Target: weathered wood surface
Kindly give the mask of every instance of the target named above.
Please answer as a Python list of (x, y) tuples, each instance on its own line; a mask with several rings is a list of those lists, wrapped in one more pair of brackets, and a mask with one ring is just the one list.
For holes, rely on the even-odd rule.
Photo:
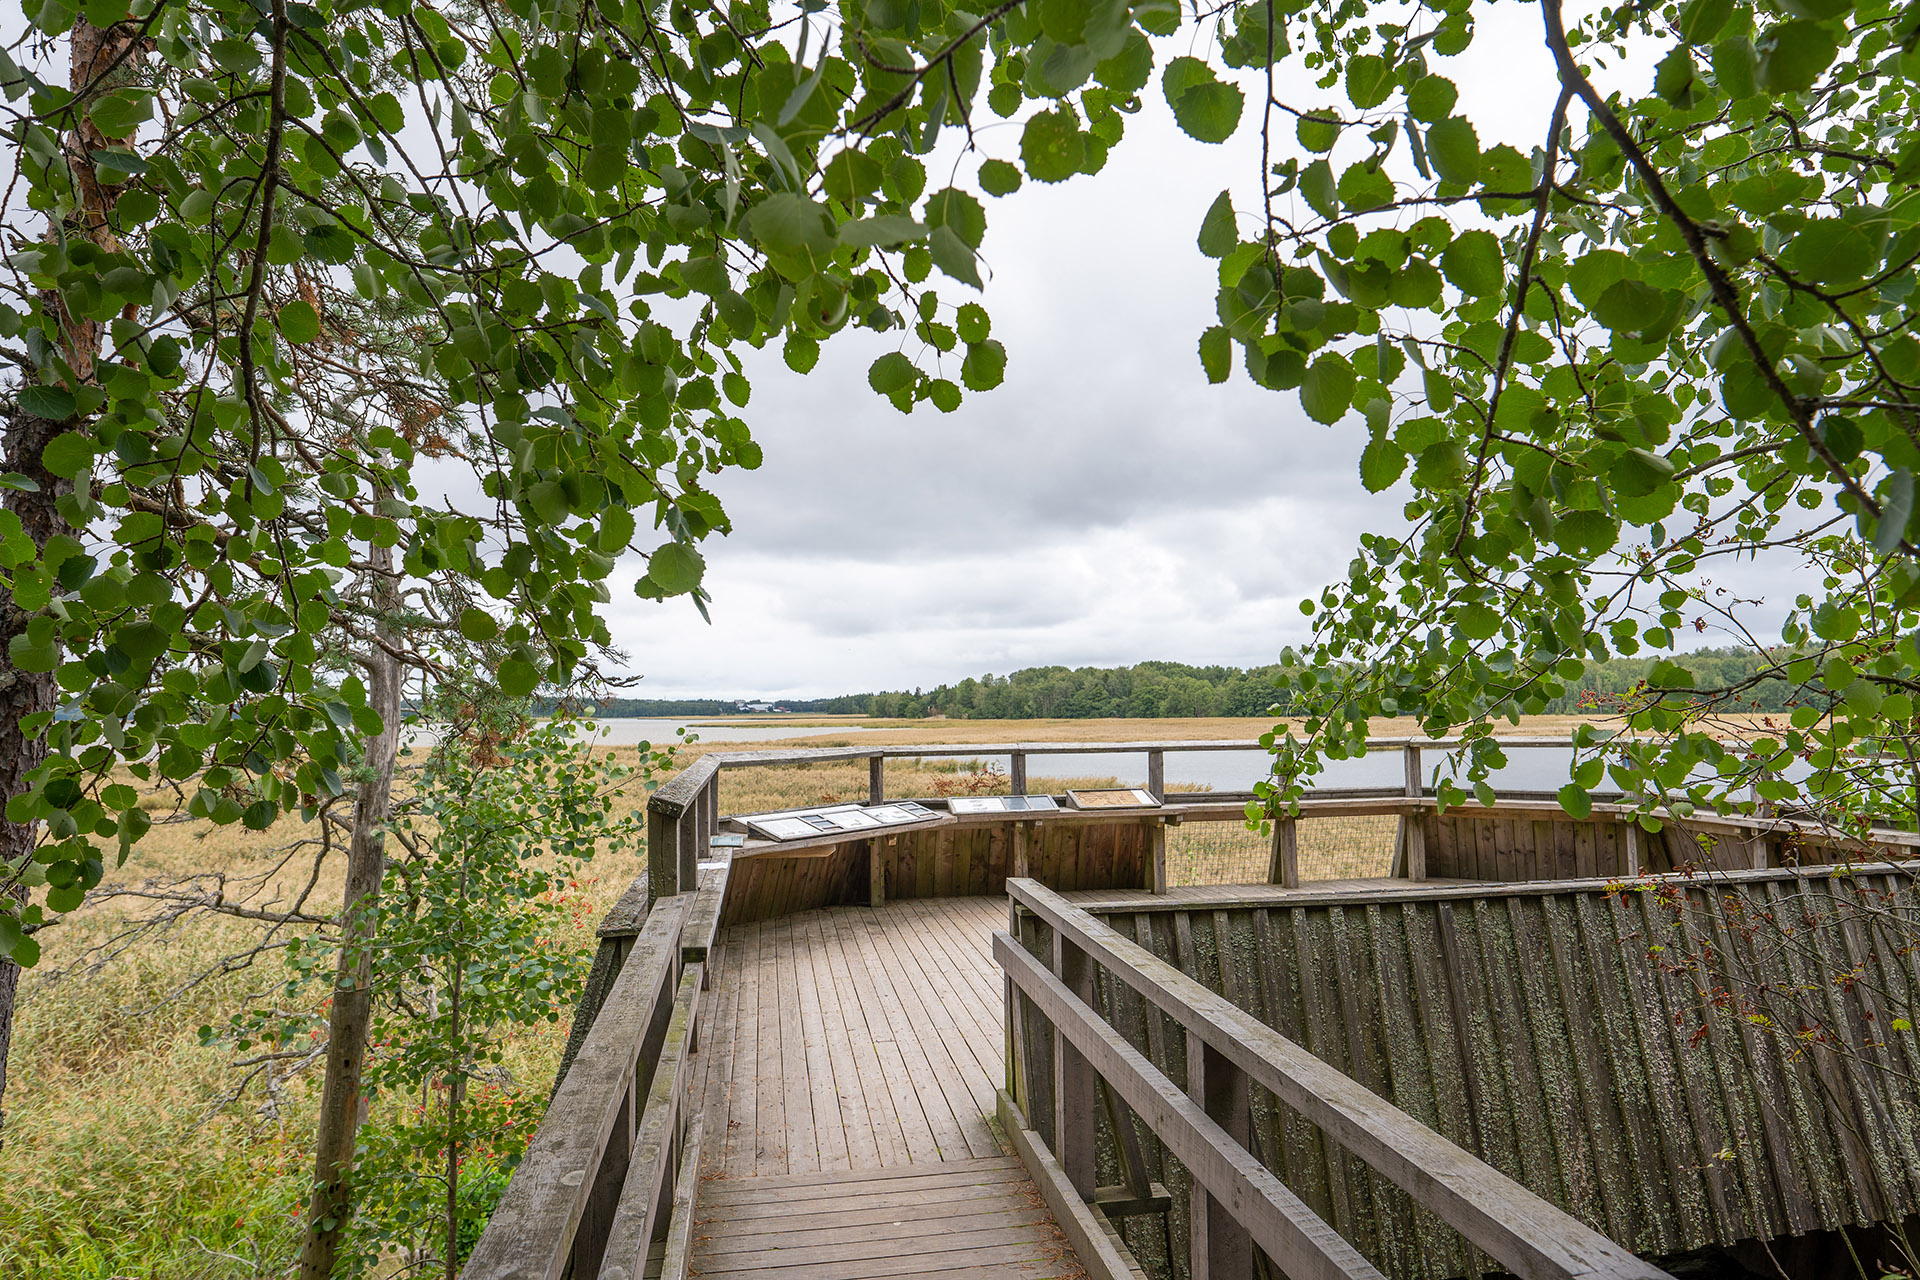
[[(1169, 1077), (1185, 1079), (1194, 1104), (1232, 1146), (1232, 1154), (1254, 1162), (1250, 1082), (1281, 1102), (1413, 1203), (1448, 1223), (1516, 1275), (1528, 1277), (1611, 1277), (1659, 1280), (1664, 1274), (1380, 1096), (1366, 1076), (1345, 1074), (1235, 1004), (1233, 1000), (1039, 886), (1019, 881), (1010, 887), (1016, 902), (1040, 917), (1042, 933), (1051, 933), (1053, 950), (1077, 946), (1114, 979), (1134, 988), (1158, 1014), (1171, 1017), (1185, 1033), (1185, 1061), (1153, 1065), (1090, 1006), (1040, 1002), (1059, 1030), (1073, 1031), (1058, 1019), (1076, 1018), (1093, 1023), (1087, 1035), (1112, 1037), (1132, 1059), (1114, 1064), (1132, 1072), (1145, 1067), (1165, 1090), (1174, 1089)], [(1236, 1213), (1191, 1197), (1194, 1275), (1222, 1270), (1218, 1233), (1260, 1232), (1236, 1197)], [(1148, 1124), (1157, 1139), (1198, 1174), (1212, 1201), (1225, 1194), (1181, 1148), (1192, 1141), (1191, 1124), (1176, 1113), (1166, 1113), (1170, 1128)], [(1229, 919), (1209, 911), (1214, 926), (1215, 960), (1223, 985), (1240, 995)], [(995, 947), (1011, 973), (1038, 965), (1022, 947), (1004, 936)], [(1174, 931), (1196, 958), (1202, 953), (1191, 925), (1175, 916)], [(1287, 1204), (1307, 1212), (1310, 1228), (1330, 1229), (1289, 1193)], [(1235, 1249), (1225, 1246), (1226, 1272), (1241, 1273)]]
[(553, 1098), (546, 1115), (463, 1272), (472, 1277), (512, 1277), (516, 1280), (558, 1280), (566, 1268), (575, 1230), (588, 1208), (611, 1139), (623, 1143), (631, 1137), (635, 1094), (644, 1090), (652, 1080), (634, 1081), (635, 1066), (677, 969), (679, 933), (691, 896), (657, 902), (614, 981), (605, 1004)]
[[(877, 838), (862, 834), (793, 855), (771, 850), (734, 858), (723, 923), (731, 925), (842, 904), (1003, 895), (1024, 833), (1027, 875), (1064, 890), (1152, 884), (1159, 819), (1134, 815), (1098, 815), (1095, 821), (1065, 814), (1044, 819), (944, 819), (937, 826), (892, 828)], [(867, 853), (870, 841), (879, 844), (877, 869)]]
[(697, 1211), (693, 1267), (695, 1275), (788, 1280), (877, 1280), (881, 1277), (935, 1276), (942, 1280), (1085, 1280), (1086, 1273), (1017, 1158), (999, 1156), (841, 1175), (710, 1180), (704, 1184)]
[(896, 901), (807, 912), (725, 928), (716, 943), (702, 1037), (705, 1066), (702, 1103), (707, 1119), (705, 1173), (727, 1179), (895, 1167), (994, 1155), (1001, 1151), (988, 1124), (1003, 1075), (1001, 976), (988, 951), (990, 934), (1007, 922), (1003, 897)]
[[(1038, 1017), (1030, 1024), (1038, 1031), (1042, 1017), (1063, 1033), (1144, 1120), (1150, 1132), (1208, 1193), (1233, 1205), (1233, 1221), (1249, 1233), (1285, 1275), (1303, 1280), (1378, 1280), (1379, 1274), (1350, 1244), (1319, 1219), (1287, 1187), (1104, 1020), (1077, 1016), (1075, 995), (1006, 934), (995, 937), (995, 955)], [(1209, 1263), (1203, 1262), (1188, 1275), (1201, 1277)], [(1196, 1251), (1196, 1260), (1211, 1254), (1203, 1243)]]
[[(1175, 903), (1139, 895), (1073, 895), (1128, 938), (1540, 1196), (1640, 1254), (1664, 1256), (1739, 1239), (1775, 1237), (1909, 1215), (1920, 1208), (1920, 1093), (1913, 1085), (1920, 1044), (1892, 1024), (1884, 1002), (1920, 994), (1920, 961), (1875, 921), (1893, 910), (1920, 917), (1911, 869), (1871, 863), (1844, 875), (1757, 870), (1658, 882), (1632, 893), (1604, 880), (1509, 886), (1406, 886), (1357, 898), (1341, 891), (1191, 896)], [(1445, 1277), (1483, 1266), (1453, 1233), (1437, 1231), (1402, 1191), (1352, 1161), (1270, 1093), (1255, 1095), (1255, 1128), (1264, 1162), (1392, 1277)], [(1771, 1026), (1711, 1012), (1712, 965), (1732, 964), (1780, 992), (1800, 992), (1848, 1052), (1807, 1046), (1775, 1008)], [(1103, 1014), (1164, 1072), (1185, 1069), (1177, 1026), (1103, 986)], [(1790, 943), (1761, 927), (1764, 916), (1796, 931)]]

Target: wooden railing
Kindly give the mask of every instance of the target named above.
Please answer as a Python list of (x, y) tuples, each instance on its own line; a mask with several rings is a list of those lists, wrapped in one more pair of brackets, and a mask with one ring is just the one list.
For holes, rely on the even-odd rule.
[[(1649, 834), (1638, 825), (1639, 809), (1600, 800), (1581, 821), (1567, 817), (1552, 792), (1506, 790), (1492, 810), (1471, 801), (1441, 813), (1430, 782), (1432, 754), (1461, 747), (1462, 738), (1369, 738), (1367, 752), (1399, 754), (1401, 780), (1391, 785), (1318, 789), (1299, 802), (1298, 813), (1273, 820), (1267, 882), (1298, 888), (1298, 823), (1317, 819), (1377, 815), (1397, 818), (1392, 875), (1420, 882), (1430, 877), (1507, 880), (1633, 877), (1698, 865), (1727, 870), (1842, 860), (1826, 849), (1843, 844), (1870, 856), (1907, 856), (1920, 847), (1920, 834), (1876, 828), (1865, 842), (1839, 835), (1826, 824), (1795, 814), (1658, 816), (1668, 819), (1668, 830)], [(868, 761), (868, 803), (886, 800), (885, 763), (892, 759), (1009, 757), (1012, 793), (1027, 793), (1029, 757), (1068, 755), (1145, 755), (1149, 789), (1162, 804), (1163, 819), (1172, 822), (1242, 822), (1251, 792), (1167, 792), (1165, 760), (1169, 753), (1260, 751), (1257, 740), (1189, 740), (1179, 741), (902, 744), (708, 752), (661, 788), (648, 803), (650, 893), (667, 897), (692, 880), (698, 860), (707, 856), (711, 837), (721, 827), (721, 774), (738, 768)], [(1495, 741), (1505, 750), (1572, 749), (1572, 737), (1501, 737)], [(1064, 824), (1087, 818), (1063, 812), (1039, 821)], [(1022, 818), (1023, 833), (1037, 820)]]
[[(995, 956), (1007, 974), (1009, 1098), (1014, 1124), (1036, 1131), (1068, 1181), (1089, 1202), (1157, 1203), (1140, 1161), (1134, 1116), (1186, 1171), (1187, 1255), (1166, 1260), (1181, 1280), (1247, 1280), (1255, 1275), (1254, 1250), (1292, 1280), (1375, 1280), (1380, 1270), (1302, 1201), (1255, 1153), (1252, 1118), (1256, 1086), (1409, 1196), (1514, 1275), (1533, 1280), (1610, 1277), (1652, 1280), (1666, 1275), (1355, 1082), (1225, 999), (1032, 880), (1012, 880), (1012, 931), (994, 936)], [(1185, 1043), (1185, 1080), (1173, 1080), (1097, 1011), (1095, 991), (1102, 973), (1161, 1013)], [(1120, 1165), (1123, 1189), (1095, 1186), (1103, 1120), (1106, 1146)]]
[(649, 900), (642, 876), (608, 920), (589, 990), (575, 1017), (587, 1029), (570, 1048), (547, 1112), (464, 1269), (464, 1280), (641, 1280), (653, 1245), (663, 1240), (662, 1280), (677, 1280), (687, 1274), (702, 1135), (693, 1096), (698, 1074), (698, 1030), (707, 960), (730, 870), (724, 859), (699, 874), (699, 890)]

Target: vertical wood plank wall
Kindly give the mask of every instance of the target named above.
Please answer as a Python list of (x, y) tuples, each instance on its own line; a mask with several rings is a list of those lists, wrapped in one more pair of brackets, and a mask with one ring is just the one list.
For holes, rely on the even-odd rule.
[[(1912, 876), (1774, 873), (1609, 894), (1595, 889), (1409, 889), (1349, 905), (1178, 904), (1097, 910), (1109, 925), (1565, 1210), (1642, 1255), (1665, 1258), (1694, 1249), (1905, 1218), (1920, 1210), (1920, 1040), (1890, 1023), (1883, 1000), (1909, 1004), (1920, 994), (1920, 960), (1911, 944), (1920, 896)], [(1394, 1280), (1438, 1280), (1494, 1270), (1456, 1235), (1265, 1091), (1254, 1089), (1250, 1151)], [(1187, 1060), (1182, 1028), (1102, 970), (1095, 1008), (1175, 1082), (1184, 1082)], [(1176, 1195), (1168, 1222), (1130, 1221), (1127, 1240), (1143, 1257), (1169, 1254), (1179, 1276), (1187, 1252), (1185, 1174), (1136, 1120), (1151, 1174)], [(1048, 1115), (1051, 1045), (1038, 1018), (1012, 1051), (1029, 1115)], [(1778, 1031), (1714, 1008), (1715, 970), (1732, 966), (1771, 995), (1759, 999)], [(1793, 1034), (1795, 1010), (1815, 1013), (1841, 1048), (1809, 1046)], [(1021, 941), (1038, 956), (1051, 951), (1051, 930), (1023, 913)], [(1111, 1132), (1101, 1140), (1104, 1180), (1114, 1177)], [(1795, 931), (1789, 946), (1772, 932), (1775, 921)], [(1858, 970), (1860, 982), (1836, 983), (1834, 975)]]
[(1418, 819), (1424, 834), (1427, 877), (1505, 882), (1613, 878), (1646, 873), (1665, 873), (1690, 867), (1728, 871), (1834, 861), (1830, 851), (1792, 841), (1778, 833), (1693, 832), (1671, 822), (1660, 833), (1638, 833), (1640, 867), (1629, 868), (1627, 824), (1610, 814), (1578, 820), (1563, 815), (1548, 817), (1526, 812), (1510, 816), (1468, 808), (1441, 815), (1428, 808)]
[[(854, 840), (825, 851), (786, 857), (763, 852), (734, 860), (723, 924), (744, 923), (816, 908), (871, 901), (877, 887), (887, 900), (1005, 894), (1005, 879), (1014, 873), (1017, 854), (1014, 821), (956, 824)], [(1055, 890), (1151, 887), (1148, 878), (1157, 819), (1028, 822), (1027, 873)], [(870, 856), (880, 860), (881, 885), (872, 883)]]

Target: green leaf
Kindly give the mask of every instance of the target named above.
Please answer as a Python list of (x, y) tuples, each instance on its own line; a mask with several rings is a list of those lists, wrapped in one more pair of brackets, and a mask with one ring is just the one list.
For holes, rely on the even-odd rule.
[(795, 193), (779, 192), (763, 198), (748, 214), (748, 229), (755, 240), (783, 266), (783, 274), (804, 276), (826, 265), (837, 243), (832, 216), (825, 207)]
[(1498, 239), (1492, 233), (1482, 230), (1471, 230), (1455, 238), (1442, 255), (1441, 268), (1447, 279), (1465, 294), (1474, 297), (1492, 296), (1501, 292), (1505, 283), (1503, 259)]
[(1656, 67), (1654, 83), (1655, 94), (1668, 102), (1683, 108), (1692, 107), (1697, 93), (1696, 79), (1697, 73), (1691, 50), (1683, 44), (1675, 47)]
[(932, 230), (929, 247), (935, 264), (946, 274), (978, 290), (984, 287), (978, 271), (974, 250), (965, 244), (950, 225), (941, 225)]
[(1197, 242), (1201, 253), (1210, 258), (1224, 258), (1238, 242), (1237, 224), (1229, 192), (1223, 190), (1212, 203), (1203, 219)]
[(1196, 140), (1213, 144), (1223, 143), (1236, 130), (1244, 105), (1244, 96), (1238, 87), (1218, 81), (1210, 65), (1197, 58), (1183, 55), (1170, 60), (1162, 75), (1163, 91), (1181, 129)]
[(1389, 97), (1395, 84), (1394, 67), (1379, 55), (1363, 54), (1348, 59), (1345, 75), (1345, 89), (1354, 106), (1365, 110), (1377, 106)]
[(1609, 473), (1609, 479), (1617, 491), (1630, 497), (1645, 496), (1672, 479), (1675, 469), (1671, 460), (1644, 449), (1632, 448), (1625, 451), (1614, 463)]
[(288, 341), (301, 344), (313, 343), (320, 335), (320, 320), (314, 308), (306, 300), (297, 299), (280, 306), (277, 315), (279, 328)]
[(817, 339), (796, 333), (788, 336), (783, 349), (783, 358), (788, 367), (798, 373), (804, 374), (810, 372), (818, 361), (820, 350)]
[(705, 567), (704, 559), (692, 546), (679, 542), (668, 542), (656, 549), (650, 557), (647, 575), (665, 595), (677, 595), (693, 591), (701, 582)]
[(969, 390), (982, 391), (991, 390), (1003, 381), (1007, 357), (1004, 346), (997, 340), (991, 339), (984, 342), (968, 344), (967, 353), (962, 366), (962, 382)]
[(1321, 159), (1313, 162), (1302, 172), (1299, 189), (1311, 208), (1325, 218), (1333, 218), (1338, 212), (1338, 203), (1335, 179), (1327, 160)]
[(485, 611), (477, 608), (470, 608), (463, 611), (459, 618), (458, 627), (462, 636), (471, 641), (481, 643), (494, 639), (499, 633), (500, 628), (497, 621)]
[(1370, 161), (1362, 161), (1351, 166), (1340, 176), (1338, 195), (1342, 207), (1352, 210), (1367, 210), (1384, 207), (1393, 203), (1396, 193), (1393, 182), (1383, 170)]
[(1876, 551), (1883, 555), (1891, 554), (1899, 545), (1904, 536), (1914, 508), (1915, 487), (1913, 473), (1906, 468), (1899, 468), (1885, 481), (1880, 493), (1881, 513), (1875, 524), (1872, 541)]
[(839, 240), (842, 244), (865, 247), (890, 247), (926, 239), (930, 232), (926, 226), (905, 215), (888, 214), (849, 222), (840, 228)]
[(1833, 37), (1821, 23), (1797, 19), (1778, 24), (1767, 32), (1755, 46), (1758, 57), (1755, 79), (1758, 88), (1770, 93), (1800, 92), (1811, 88), (1838, 54), (1838, 47)]
[(1607, 327), (1618, 332), (1637, 332), (1653, 324), (1662, 317), (1666, 303), (1665, 293), (1637, 280), (1621, 280), (1612, 285), (1603, 293), (1593, 309), (1594, 318)]
[(1300, 390), (1300, 398), (1303, 409), (1313, 421), (1329, 425), (1337, 422), (1350, 409), (1356, 381), (1351, 365), (1338, 353), (1329, 352), (1322, 355), (1308, 368)]
[(1458, 90), (1450, 80), (1437, 75), (1427, 75), (1415, 81), (1408, 93), (1408, 111), (1416, 121), (1431, 123), (1441, 121), (1450, 115), (1457, 100)]
[(981, 163), (978, 176), (981, 188), (989, 194), (997, 197), (1013, 194), (1022, 184), (1023, 176), (1019, 168), (1005, 160), (991, 159)]
[(1731, 17), (1734, 7), (1734, 0), (1689, 0), (1681, 8), (1679, 27), (1682, 38), (1693, 45), (1703, 45), (1712, 41)]
[(914, 387), (921, 373), (908, 357), (899, 352), (888, 352), (876, 359), (870, 367), (868, 377), (869, 384), (874, 391), (882, 395), (888, 395)]
[(1021, 139), (1021, 157), (1027, 173), (1037, 181), (1048, 183), (1062, 182), (1081, 171), (1086, 157), (1085, 136), (1079, 131), (1078, 122), (1071, 112), (1063, 108), (1059, 110), (1037, 113), (1026, 122)]
[(51, 474), (70, 480), (77, 477), (91, 466), (95, 455), (95, 446), (90, 438), (77, 432), (63, 432), (47, 442), (42, 453), (42, 466)]
[(1576, 820), (1584, 820), (1590, 815), (1592, 808), (1592, 799), (1587, 790), (1571, 782), (1559, 788), (1557, 795), (1558, 800), (1563, 810)]
[(510, 697), (524, 697), (530, 695), (540, 684), (540, 672), (533, 664), (516, 658), (509, 658), (500, 663), (495, 674), (496, 681), (502, 693)]
[(1296, 136), (1301, 145), (1310, 152), (1323, 153), (1331, 151), (1336, 144), (1341, 130), (1340, 122), (1332, 111), (1303, 113), (1296, 122)]
[(1391, 487), (1405, 471), (1408, 461), (1407, 453), (1389, 440), (1381, 439), (1370, 442), (1363, 451), (1359, 463), (1359, 473), (1363, 486), (1371, 493), (1380, 493)]
[(968, 247), (978, 250), (982, 245), (987, 225), (984, 208), (976, 198), (966, 191), (950, 187), (933, 194), (927, 201), (925, 220), (929, 227), (949, 226)]
[(1751, 41), (1745, 36), (1734, 36), (1720, 41), (1714, 45), (1711, 57), (1711, 65), (1718, 86), (1732, 101), (1740, 101), (1753, 96), (1757, 89), (1757, 57)]
[(1227, 329), (1216, 324), (1203, 331), (1198, 346), (1200, 359), (1209, 383), (1218, 384), (1227, 382), (1231, 371), (1232, 345)]
[(1480, 169), (1480, 151), (1476, 131), (1469, 120), (1455, 116), (1436, 122), (1426, 132), (1425, 144), (1429, 161), (1442, 181), (1470, 185), (1478, 180)]
[(75, 415), (76, 402), (72, 394), (64, 389), (45, 385), (31, 385), (21, 389), (18, 398), (19, 406), (27, 413), (52, 421), (63, 421)]
[(1788, 242), (1783, 257), (1791, 268), (1819, 283), (1852, 282), (1862, 279), (1880, 267), (1884, 241), (1884, 225), (1871, 227), (1853, 219), (1837, 218), (1813, 218), (1805, 221)]

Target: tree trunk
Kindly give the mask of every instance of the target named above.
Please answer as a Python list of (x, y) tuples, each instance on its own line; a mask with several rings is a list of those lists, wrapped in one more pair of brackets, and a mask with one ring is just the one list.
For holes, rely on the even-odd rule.
[[(26, 791), (26, 780), (48, 754), (43, 730), (30, 738), (20, 730), (22, 717), (53, 712), (59, 695), (54, 673), (29, 673), (15, 668), (7, 656), (11, 640), (24, 632), (31, 617), (8, 594), (0, 595), (0, 803)], [(72, 485), (49, 474), (42, 465), (43, 448), (54, 436), (78, 424), (39, 417), (16, 407), (5, 425), (4, 466), (37, 482), (37, 491), (6, 490), (4, 507), (20, 518), (25, 534), (41, 549), (54, 534), (73, 532), (56, 504)], [(93, 149), (127, 140), (106, 137), (88, 118), (66, 147), (79, 201), (66, 218), (63, 235), (83, 238), (113, 252), (121, 248), (108, 219), (123, 186), (103, 182), (90, 158)], [(100, 28), (80, 18), (70, 32), (70, 86), (78, 93), (95, 88), (104, 75), (137, 75), (147, 49), (144, 43), (130, 50), (131, 27)], [(40, 306), (60, 322), (61, 351), (78, 382), (92, 382), (105, 331), (103, 322), (70, 317), (56, 292), (41, 295)], [(0, 1141), (4, 1140), (4, 1103), (20, 967), (11, 957), (0, 957)], [(8, 864), (32, 853), (38, 824), (8, 822), (0, 811), (0, 860)], [(27, 902), (24, 884), (0, 881), (0, 912), (17, 913)]]
[[(329, 1014), (329, 1038), (321, 1106), (317, 1124), (314, 1190), (299, 1270), (300, 1280), (331, 1280), (343, 1232), (354, 1205), (351, 1178), (362, 1103), (362, 1075), (370, 1031), (379, 895), (386, 864), (383, 829), (388, 819), (400, 721), (400, 663), (378, 645), (367, 656), (370, 707), (381, 716), (383, 730), (368, 743), (363, 778), (358, 789), (343, 898), (342, 943)], [(375, 635), (390, 639), (389, 617), (397, 604), (392, 592), (392, 552), (376, 546), (369, 555), (375, 571), (374, 595), (381, 620)]]
[[(54, 673), (32, 673), (15, 668), (6, 656), (11, 639), (24, 633), (32, 616), (15, 605), (11, 593), (0, 593), (0, 795), (8, 799), (27, 790), (27, 778), (44, 761), (47, 749), (43, 731), (30, 737), (20, 728), (23, 717), (53, 712), (58, 692)], [(24, 531), (39, 548), (53, 535), (71, 530), (54, 505), (67, 484), (46, 472), (40, 461), (45, 444), (68, 425), (16, 410), (6, 423), (4, 469), (22, 473), (39, 484), (37, 493), (7, 489), (4, 506), (21, 520)], [(0, 958), (0, 1141), (4, 1141), (7, 1073), (16, 1000), (21, 969), (12, 958)], [(13, 823), (0, 814), (0, 861), (11, 864), (32, 855), (37, 823)], [(3, 889), (8, 901), (0, 904), (0, 912), (15, 913), (27, 903), (26, 885), (14, 880)]]

